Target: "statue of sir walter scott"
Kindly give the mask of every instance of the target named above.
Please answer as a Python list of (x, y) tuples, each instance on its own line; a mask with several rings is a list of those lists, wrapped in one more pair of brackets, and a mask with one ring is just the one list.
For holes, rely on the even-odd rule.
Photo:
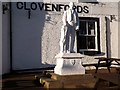
[(60, 46), (60, 53), (76, 53), (77, 52), (76, 37), (76, 30), (80, 29), (79, 28), (79, 20), (78, 15), (74, 7), (74, 3), (72, 2), (70, 2), (69, 5), (69, 9), (65, 11), (64, 12), (63, 17), (62, 21), (63, 19), (63, 24), (61, 30)]

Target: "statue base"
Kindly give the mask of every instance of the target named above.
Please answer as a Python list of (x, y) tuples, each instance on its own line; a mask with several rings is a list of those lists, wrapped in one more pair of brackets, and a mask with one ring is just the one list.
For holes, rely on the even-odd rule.
[(85, 69), (81, 64), (81, 59), (83, 58), (82, 55), (81, 55), (78, 53), (60, 53), (55, 56), (56, 60), (56, 65), (54, 69), (54, 73), (60, 75), (72, 75), (81, 74), (85, 74)]

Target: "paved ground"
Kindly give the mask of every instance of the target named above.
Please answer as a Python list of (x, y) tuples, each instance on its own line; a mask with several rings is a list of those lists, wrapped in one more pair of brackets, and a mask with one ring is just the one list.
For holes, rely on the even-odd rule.
[[(43, 87), (39, 82), (39, 80), (36, 80), (36, 76), (43, 77), (44, 77), (44, 73), (40, 72), (34, 73), (36, 72), (31, 72), (33, 73), (17, 73), (5, 75), (2, 77), (2, 81), (1, 79), (0, 81), (2, 84), (2, 90), (42, 90), (43, 88)], [(101, 71), (98, 71), (98, 73), (99, 75), (99, 72), (102, 73), (106, 72), (108, 75), (108, 72), (104, 71), (101, 72)], [(88, 73), (94, 73), (94, 71), (88, 71)], [(115, 72), (113, 71), (113, 73), (117, 73)], [(110, 78), (112, 78), (111, 76)], [(107, 90), (109, 90), (108, 88)], [(113, 88), (112, 90), (114, 90)]]
[(41, 90), (42, 89), (42, 85), (39, 85), (41, 84), (37, 81), (36, 81), (35, 77), (36, 75), (41, 76), (42, 76), (42, 73), (26, 73), (20, 74), (22, 73), (16, 73), (18, 74), (13, 74), (5, 75), (2, 80), (2, 90)]

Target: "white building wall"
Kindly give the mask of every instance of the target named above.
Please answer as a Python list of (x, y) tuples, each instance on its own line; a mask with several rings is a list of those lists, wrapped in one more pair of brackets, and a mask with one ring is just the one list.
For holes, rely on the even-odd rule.
[(119, 49), (118, 42), (118, 22), (117, 21), (113, 21), (112, 23), (111, 21), (111, 57), (115, 57), (118, 58), (118, 47)]
[[(61, 21), (62, 15), (64, 13), (60, 12), (58, 13), (56, 12), (48, 12), (49, 16), (50, 14), (51, 19), (50, 21), (46, 21), (45, 24), (43, 32), (42, 45), (42, 62), (45, 63), (50, 63), (48, 64), (53, 63), (54, 65), (55, 61), (55, 55), (59, 53), (59, 43), (60, 35), (60, 31), (62, 24), (62, 19)], [(115, 15), (115, 17), (118, 17), (118, 10), (117, 3), (103, 3), (97, 4), (83, 3), (79, 3), (75, 5), (80, 5), (85, 6), (85, 5), (89, 7), (89, 13), (87, 14), (81, 13), (83, 14), (79, 14), (79, 16), (84, 17), (98, 17), (100, 20), (100, 43), (101, 53), (103, 54), (99, 54), (94, 56), (86, 56), (86, 54), (83, 62), (91, 63), (96, 62), (98, 61), (92, 58), (104, 56), (106, 57), (108, 55), (106, 55), (107, 53), (106, 48), (107, 50), (106, 43), (107, 39), (106, 38), (106, 22), (105, 17), (109, 17), (107, 18), (110, 19), (110, 15)], [(110, 25), (109, 28), (111, 33), (112, 34), (108, 36), (110, 39), (111, 49), (110, 47), (111, 51), (109, 53), (111, 52), (111, 57), (118, 57), (118, 43), (114, 41), (118, 41), (118, 29), (116, 25), (117, 25), (117, 21), (112, 20), (114, 21), (110, 22), (109, 21)]]
[(48, 2), (46, 3), (53, 2), (78, 2), (78, 0), (43, 0), (43, 2)]
[(62, 17), (62, 13), (50, 12), (49, 15), (50, 13), (51, 20), (50, 21), (46, 21), (45, 24), (44, 28), (43, 32), (44, 30), (42, 37), (42, 62), (45, 63), (49, 63), (50, 64), (51, 63), (55, 64), (55, 55), (57, 55), (59, 51), (59, 46), (60, 32), (62, 23), (61, 19)]
[[(2, 74), (9, 73), (10, 71), (10, 20), (9, 22), (10, 19), (9, 14), (10, 16), (9, 11), (6, 11), (5, 14), (2, 14)], [(3, 3), (1, 4), (5, 4), (7, 3)]]
[(99, 0), (78, 0), (78, 2), (97, 2)]
[[(62, 20), (61, 20), (63, 12), (64, 11), (60, 12), (52, 11), (50, 12), (44, 12), (45, 14), (45, 16), (43, 16), (45, 21), (44, 24), (42, 28), (38, 26), (35, 28), (40, 29), (42, 29), (42, 32), (38, 33), (41, 35), (40, 44), (41, 42), (41, 47), (40, 51), (41, 55), (39, 55), (43, 64), (56, 64), (55, 55), (59, 53), (59, 48), (60, 32), (62, 24)], [(95, 56), (86, 56), (86, 54), (83, 62), (89, 63), (96, 62), (97, 62), (94, 58), (96, 57), (107, 56), (106, 45), (106, 24), (105, 17), (108, 17), (110, 20), (110, 15), (115, 15), (115, 17), (118, 17), (118, 10), (117, 3), (101, 3), (97, 4), (83, 3), (76, 3), (76, 5), (85, 6), (85, 5), (89, 7), (89, 13), (87, 14), (83, 13), (78, 15), (81, 17), (98, 17), (100, 20), (100, 47), (102, 54), (99, 54)], [(10, 36), (9, 27), (9, 16), (8, 18), (9, 13), (7, 13), (3, 15), (3, 29), (4, 31), (2, 35), (0, 35), (1, 37), (3, 34), (3, 41), (4, 39), (3, 46), (4, 44), (3, 51), (3, 69), (4, 73), (9, 72), (10, 65), (9, 46), (9, 34)], [(110, 30), (111, 34), (109, 36), (111, 44), (110, 46), (111, 54), (112, 57), (118, 57), (118, 42), (114, 42), (117, 41), (118, 41), (118, 28), (115, 26), (118, 25), (118, 21), (112, 20), (114, 21), (108, 23), (110, 23)], [(20, 11), (23, 13), (17, 13), (20, 10), (15, 10), (15, 15), (18, 15), (18, 16), (14, 16), (18, 18), (13, 20), (21, 19), (19, 21), (19, 22), (17, 25), (22, 23), (22, 24), (26, 23), (31, 23), (30, 27), (34, 28), (32, 27), (33, 21), (32, 21), (33, 19), (35, 23), (33, 24), (37, 23), (40, 21), (42, 21), (42, 19), (40, 19), (39, 20), (35, 17), (37, 16), (39, 18), (41, 17), (36, 14), (34, 14), (35, 12), (34, 10), (31, 14), (31, 19), (25, 22), (22, 20), (26, 20), (27, 16), (27, 13), (24, 13), (24, 11)], [(19, 29), (23, 28), (22, 31), (27, 30), (30, 31), (31, 28), (27, 27), (24, 29), (24, 27), (20, 27), (19, 25), (20, 28)], [(55, 3), (54, 1), (50, 0), (47, 2)], [(35, 48), (38, 50), (40, 49), (32, 46), (31, 46), (34, 50)], [(24, 15), (20, 18), (19, 19), (19, 14)], [(32, 57), (32, 55), (35, 57), (35, 53), (34, 53), (30, 56)], [(50, 18), (50, 20), (47, 20), (47, 18)], [(29, 28), (29, 29), (26, 30), (26, 28)], [(35, 21), (37, 20), (39, 21), (38, 22)], [(59, 1), (55, 2), (58, 3), (58, 2)], [(69, 2), (65, 3), (68, 4), (68, 3)], [(37, 66), (35, 65), (34, 65), (32, 66)], [(43, 0), (45, 1), (47, 0)], [(63, 4), (65, 4), (64, 2)], [(40, 12), (42, 12), (41, 10)], [(16, 30), (15, 28), (14, 30)], [(28, 47), (27, 45), (26, 47)], [(16, 65), (15, 67), (17, 67)], [(37, 28), (38, 27), (40, 28)]]
[(118, 4), (118, 56), (120, 59), (120, 1)]

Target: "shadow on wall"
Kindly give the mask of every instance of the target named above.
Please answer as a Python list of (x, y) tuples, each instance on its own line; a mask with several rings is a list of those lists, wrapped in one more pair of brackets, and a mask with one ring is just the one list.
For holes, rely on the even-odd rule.
[(45, 22), (45, 17), (47, 12), (43, 10), (40, 10), (39, 6), (40, 2), (36, 2), (33, 4), (37, 6), (31, 7), (35, 9), (34, 10), (30, 7), (32, 2), (24, 2), (16, 3), (18, 2), (13, 2), (12, 5), (12, 68), (13, 70), (34, 69), (44, 68), (47, 66), (42, 64), (42, 58), (41, 60), (42, 54), (41, 52), (42, 48), (42, 38), (43, 30)]

